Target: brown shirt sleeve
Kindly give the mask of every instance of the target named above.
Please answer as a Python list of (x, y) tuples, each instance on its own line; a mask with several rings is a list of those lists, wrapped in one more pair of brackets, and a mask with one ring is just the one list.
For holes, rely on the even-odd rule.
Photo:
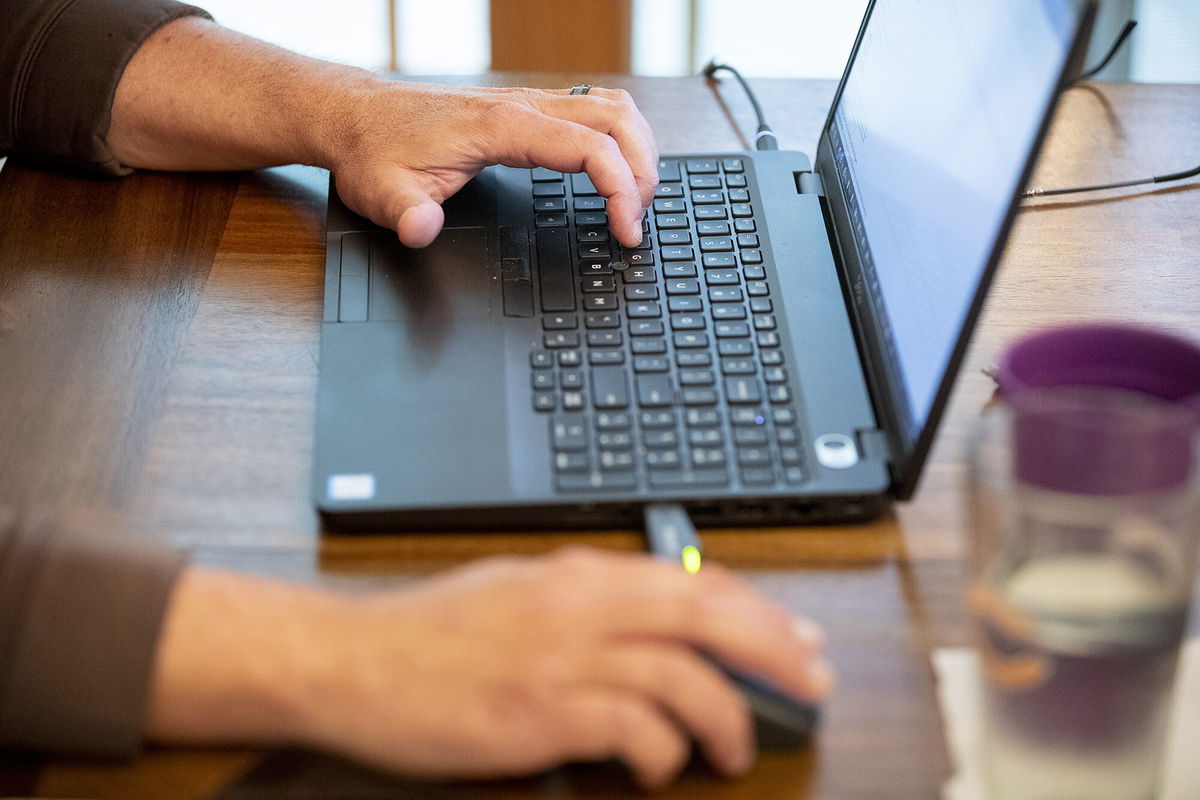
[(121, 174), (131, 171), (116, 160), (106, 143), (116, 86), (129, 60), (143, 41), (159, 27), (182, 16), (207, 15), (202, 9), (169, 0), (0, 0), (0, 154), (20, 153), (63, 164), (111, 174)]
[(139, 538), (70, 530), (45, 520), (20, 520), (0, 507), (0, 749), (121, 756), (133, 755), (139, 747), (158, 634), (173, 586), (184, 564), (183, 554)]

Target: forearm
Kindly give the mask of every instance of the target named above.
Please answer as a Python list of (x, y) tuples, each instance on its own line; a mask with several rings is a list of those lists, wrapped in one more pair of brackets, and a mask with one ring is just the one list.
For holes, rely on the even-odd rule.
[(329, 167), (330, 144), (339, 134), (338, 108), (345, 114), (347, 96), (380, 82), (371, 72), (312, 59), (245, 36), (198, 18), (187, 18), (167, 24), (147, 40), (130, 61), (117, 87), (107, 141), (119, 160), (127, 166), (163, 170), (234, 170), (289, 163), (306, 163)]
[(193, 567), (181, 577), (171, 601), (160, 638), (146, 722), (147, 739), (179, 742), (308, 743), (312, 706), (321, 702), (322, 675), (336, 675), (335, 653), (317, 633), (333, 619), (344, 619), (342, 598), (317, 591), (239, 573)]

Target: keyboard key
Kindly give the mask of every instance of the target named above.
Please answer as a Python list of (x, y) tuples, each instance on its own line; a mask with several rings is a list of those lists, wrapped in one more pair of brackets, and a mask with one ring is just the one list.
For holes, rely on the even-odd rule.
[(556, 386), (556, 379), (553, 371), (543, 370), (536, 370), (531, 375), (531, 382), (533, 390), (553, 390)]
[(661, 339), (638, 338), (631, 341), (631, 349), (634, 354), (661, 354), (667, 352), (667, 346), (665, 341)]
[(706, 159), (691, 159), (686, 161), (686, 168), (689, 175), (694, 174), (700, 174), (715, 173), (719, 172), (716, 160)]
[(708, 333), (682, 331), (674, 334), (673, 339), (674, 344), (677, 349), (707, 348), (709, 341)]
[(687, 409), (685, 416), (685, 421), (689, 428), (694, 427), (708, 427), (719, 426), (721, 422), (721, 417), (719, 412), (712, 409)]
[(704, 387), (713, 385), (715, 381), (715, 377), (712, 370), (698, 369), (684, 369), (679, 372), (679, 381), (681, 386), (696, 387), (694, 386)]
[(766, 421), (762, 411), (758, 408), (744, 407), (731, 408), (730, 417), (731, 423), (736, 426), (753, 426), (764, 425)]
[(657, 165), (658, 175), (660, 182), (677, 182), (681, 180), (680, 169), (679, 162), (660, 160)]
[(598, 193), (589, 176), (585, 173), (575, 173), (571, 175), (572, 191), (575, 196), (597, 195)]
[(723, 448), (715, 447), (702, 447), (700, 448), (693, 448), (691, 452), (691, 462), (694, 466), (699, 468), (710, 467), (720, 467), (725, 465), (726, 461), (726, 457)]
[(753, 354), (753, 347), (749, 341), (743, 340), (726, 339), (718, 342), (718, 353), (722, 356), (747, 356)]
[(758, 235), (753, 233), (739, 233), (737, 236), (737, 243), (739, 248), (758, 248), (760, 245)]
[(736, 269), (713, 269), (705, 272), (705, 281), (708, 286), (729, 285), (735, 285), (740, 283), (740, 277)]
[(774, 473), (770, 466), (763, 466), (759, 467), (744, 467), (740, 470), (743, 483), (749, 485), (769, 485), (775, 483)]
[(720, 205), (715, 205), (711, 206), (701, 206), (695, 209), (695, 216), (697, 220), (721, 220), (726, 219), (728, 215), (725, 207)]
[(682, 368), (706, 366), (710, 366), (712, 362), (712, 357), (708, 352), (703, 350), (693, 351), (684, 350), (676, 353), (676, 364)]
[(754, 377), (737, 376), (725, 377), (725, 389), (727, 401), (732, 404), (744, 405), (749, 404), (758, 405), (762, 400), (762, 396), (758, 381)]
[(616, 296), (611, 294), (590, 294), (583, 297), (583, 307), (589, 311), (596, 311), (610, 309), (615, 309), (617, 304)]
[(743, 299), (742, 290), (737, 287), (718, 287), (709, 290), (709, 300), (714, 303), (739, 302)]
[(607, 243), (601, 244), (585, 244), (581, 243), (579, 247), (580, 260), (597, 261), (605, 261), (611, 259), (612, 255), (611, 247)]
[(624, 284), (647, 283), (655, 283), (657, 280), (657, 275), (653, 269), (647, 266), (631, 266), (621, 273), (622, 281)]
[(764, 366), (775, 366), (783, 364), (784, 360), (783, 352), (777, 350), (766, 350), (762, 352), (760, 359)]
[(602, 472), (618, 472), (627, 473), (633, 469), (633, 458), (632, 453), (624, 451), (606, 451), (599, 451), (598, 458), (600, 468)]
[(620, 330), (599, 330), (587, 332), (587, 342), (590, 347), (616, 347), (623, 344), (623, 336)]
[(646, 464), (649, 470), (676, 470), (679, 468), (681, 461), (678, 451), (673, 449), (662, 449), (658, 450), (649, 450), (644, 456)]
[(615, 430), (627, 430), (631, 428), (632, 424), (632, 420), (630, 416), (627, 412), (601, 412), (596, 415), (596, 426), (598, 430), (606, 431)]
[(614, 271), (609, 262), (604, 260), (598, 261), (586, 261), (580, 264), (579, 271), (580, 275), (584, 276), (607, 275), (613, 275)]
[(743, 265), (757, 265), (763, 263), (763, 256), (761, 250), (755, 249), (747, 249), (740, 252)]
[(632, 437), (629, 432), (600, 432), (596, 438), (596, 443), (597, 447), (603, 450), (622, 450), (631, 448), (633, 443)]
[(702, 252), (728, 252), (734, 250), (734, 244), (732, 239), (728, 237), (705, 237), (700, 240), (699, 244)]
[(558, 227), (565, 227), (567, 224), (567, 217), (565, 213), (537, 213), (535, 216), (535, 226), (539, 228)]
[(579, 366), (581, 362), (581, 357), (579, 351), (574, 349), (561, 351), (558, 355), (558, 362), (560, 366), (569, 368)]
[(724, 436), (722, 431), (718, 428), (695, 428), (688, 431), (687, 437), (689, 445), (694, 446), (711, 446), (715, 445), (719, 446), (724, 443)]
[(693, 248), (689, 246), (664, 246), (661, 251), (663, 261), (690, 261), (695, 259), (695, 252)]
[(692, 244), (692, 239), (690, 231), (684, 230), (669, 229), (667, 230), (659, 230), (658, 239), (660, 245), (677, 245)]
[(668, 310), (672, 312), (701, 312), (703, 309), (703, 301), (697, 296), (673, 296), (668, 299)]
[(790, 402), (791, 398), (790, 389), (785, 385), (773, 385), (768, 388), (768, 396), (771, 403), (785, 403)]
[(753, 207), (748, 203), (735, 203), (731, 205), (731, 213), (734, 218), (745, 218), (754, 216)]
[(534, 184), (532, 192), (534, 198), (557, 197), (565, 197), (565, 187), (562, 183), (556, 182), (554, 183), (540, 183)]
[(700, 288), (698, 280), (682, 279), (667, 280), (666, 287), (666, 291), (668, 295), (695, 295), (699, 294)]
[(581, 472), (586, 471), (590, 468), (589, 459), (586, 453), (574, 452), (557, 452), (554, 457), (554, 466), (556, 471), (561, 473), (568, 472)]
[(617, 349), (598, 349), (589, 351), (589, 363), (592, 365), (614, 365), (623, 364), (625, 359), (623, 350)]
[(608, 472), (595, 471), (588, 473), (564, 473), (556, 476), (556, 485), (560, 491), (625, 491), (635, 488), (637, 484), (636, 474), (630, 471), (620, 472)]
[(633, 285), (627, 285), (624, 290), (624, 296), (626, 300), (634, 301), (653, 300), (657, 300), (659, 296), (657, 285), (652, 284), (635, 284)]
[(663, 429), (661, 430), (649, 430), (645, 431), (642, 438), (646, 447), (653, 448), (673, 448), (677, 446), (678, 442), (678, 437), (674, 429)]
[(649, 473), (650, 483), (652, 487), (660, 489), (681, 489), (695, 486), (718, 487), (727, 485), (729, 481), (727, 472), (722, 468), (683, 470), (654, 470)]
[(744, 306), (737, 304), (721, 303), (723, 304), (715, 304), (712, 308), (712, 316), (714, 320), (731, 319), (738, 320), (747, 318), (747, 312)]
[(641, 427), (646, 430), (650, 430), (673, 429), (676, 423), (676, 418), (673, 411), (645, 411), (640, 414)]
[(657, 228), (661, 231), (671, 229), (687, 229), (690, 225), (690, 220), (686, 215), (678, 214), (665, 214), (656, 216), (656, 222)]
[(773, 310), (772, 301), (768, 298), (757, 297), (750, 300), (750, 310), (755, 313), (768, 313)]
[(640, 302), (631, 302), (626, 307), (626, 313), (628, 317), (632, 319), (643, 318), (657, 318), (662, 316), (661, 308), (659, 302), (647, 301)]
[(736, 456), (739, 465), (744, 466), (761, 466), (771, 464), (771, 454), (769, 448), (757, 447), (742, 447), (737, 449)]
[(585, 315), (585, 327), (589, 329), (595, 329), (616, 328), (620, 327), (620, 318), (615, 312), (593, 312)]
[[(621, 263), (629, 267), (647, 267), (655, 264), (655, 258), (653, 252), (645, 250), (632, 250), (626, 249), (621, 251)], [(643, 271), (641, 274), (649, 274), (652, 278), (654, 274), (652, 271), (648, 272)], [(632, 282), (627, 279), (627, 282)]]
[(663, 270), (665, 276), (669, 278), (683, 278), (696, 277), (698, 273), (694, 263), (682, 262), (676, 262), (664, 265)]
[(664, 326), (661, 320), (657, 319), (638, 319), (630, 321), (629, 330), (631, 336), (662, 336), (664, 332)]
[(641, 407), (655, 407), (670, 406), (674, 404), (675, 394), (669, 375), (641, 374), (636, 377), (638, 401)]
[(576, 390), (582, 388), (583, 384), (583, 378), (582, 373), (578, 370), (564, 370), (560, 376), (560, 383), (563, 389), (572, 390)]
[(542, 324), (544, 330), (572, 330), (578, 327), (578, 322), (576, 314), (551, 314), (543, 317)]
[(653, 211), (657, 214), (670, 214), (681, 213), (686, 210), (685, 201), (681, 198), (660, 198), (654, 200), (652, 205)]
[(671, 324), (672, 330), (700, 330), (706, 327), (705, 319), (702, 315), (696, 314), (671, 314)]
[(537, 212), (561, 213), (566, 211), (566, 203), (565, 199), (559, 198), (539, 198), (534, 201), (534, 211)]
[(588, 430), (585, 415), (578, 413), (571, 413), (561, 412), (553, 416), (551, 423), (551, 436), (554, 449), (560, 451), (585, 451), (588, 447)]
[(602, 293), (615, 291), (615, 278), (612, 276), (601, 276), (588, 279), (581, 282), (581, 288), (584, 293)]
[(706, 205), (722, 204), (726, 201), (724, 192), (718, 191), (693, 191), (691, 194), (692, 203), (697, 206)]
[(740, 188), (745, 187), (749, 184), (745, 175), (737, 174), (735, 175), (730, 175), (726, 177), (726, 185), (731, 188)]
[(665, 372), (669, 371), (669, 362), (665, 357), (659, 356), (636, 356), (634, 359), (634, 366), (635, 372)]
[(724, 184), (720, 176), (716, 175), (711, 175), (699, 174), (690, 176), (688, 183), (690, 189), (718, 189), (723, 188)]
[(782, 384), (787, 382), (787, 375), (786, 370), (782, 367), (770, 367), (764, 370), (764, 380), (769, 384)]
[(745, 427), (735, 428), (734, 433), (734, 443), (740, 447), (747, 447), (751, 446), (760, 447), (765, 447), (768, 443), (769, 437), (765, 427), (759, 427), (749, 428)]
[(548, 349), (577, 348), (580, 343), (580, 335), (576, 332), (568, 332), (561, 331), (557, 332), (544, 334), (543, 344)]
[(681, 184), (660, 182), (655, 191), (654, 197), (660, 198), (683, 197), (683, 188)]
[(536, 369), (542, 369), (551, 368), (554, 363), (554, 359), (553, 354), (545, 351), (533, 351), (530, 355), (530, 366)]
[(533, 406), (535, 411), (540, 412), (547, 412), (554, 411), (557, 407), (557, 398), (553, 392), (535, 392)]
[(604, 211), (589, 211), (575, 213), (575, 222), (577, 227), (583, 227), (608, 226), (608, 214)]
[(555, 171), (542, 167), (531, 168), (531, 179), (534, 183), (547, 182), (561, 182), (564, 177), (563, 173)]
[(747, 280), (763, 280), (766, 276), (765, 268), (761, 265), (750, 264), (744, 266), (743, 272)]
[(736, 266), (736, 261), (733, 253), (716, 253), (703, 255), (703, 265), (706, 270), (720, 268), (731, 268)]
[(769, 295), (769, 286), (762, 280), (752, 280), (747, 282), (746, 292), (752, 297), (765, 296)]
[(565, 391), (562, 396), (563, 409), (566, 411), (581, 411), (584, 406), (584, 399), (582, 393), (578, 391)]
[(723, 375), (752, 375), (756, 373), (757, 369), (753, 359), (749, 358), (727, 358), (722, 360), (721, 365)]
[(707, 221), (705, 222), (699, 222), (697, 226), (697, 231), (700, 236), (726, 236), (730, 234), (729, 222), (721, 222)]
[(606, 209), (606, 199), (602, 197), (575, 197), (572, 208), (576, 211), (602, 211)]
[(722, 160), (722, 167), (726, 173), (742, 173), (744, 169), (743, 159), (734, 157), (735, 158), (727, 158)]
[(748, 324), (743, 322), (719, 322), (714, 325), (714, 332), (718, 338), (744, 338), (750, 336), (750, 328)]
[(707, 406), (716, 405), (719, 399), (717, 392), (713, 389), (699, 388), (685, 388), (682, 392), (682, 397), (684, 405), (689, 406)]

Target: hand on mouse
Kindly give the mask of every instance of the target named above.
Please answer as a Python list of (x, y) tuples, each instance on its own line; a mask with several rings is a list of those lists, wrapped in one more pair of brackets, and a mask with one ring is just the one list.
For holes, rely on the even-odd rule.
[(740, 695), (700, 652), (710, 652), (729, 665), (761, 675), (789, 694), (817, 702), (829, 692), (832, 679), (815, 625), (797, 622), (726, 569), (711, 564), (696, 576), (648, 556), (569, 548), (547, 557), (485, 559), (436, 577), (410, 589), (367, 596), (343, 597), (229, 573), (193, 569), (182, 581), (168, 615), (159, 654), (148, 729), (154, 738), (178, 741), (291, 742), (338, 752), (374, 765), (424, 777), (492, 777), (535, 772), (563, 762), (619, 758), (629, 765), (638, 783), (652, 788), (670, 781), (685, 764), (694, 739), (717, 770), (736, 775), (749, 767), (754, 757), (750, 717)]
[(118, 161), (128, 167), (180, 170), (244, 169), (290, 163), (314, 164), (332, 169), (345, 204), (378, 224), (396, 230), (403, 243), (417, 248), (430, 243), (444, 224), (440, 204), (485, 166), (495, 164), (588, 173), (599, 192), (607, 197), (610, 226), (620, 242), (631, 247), (641, 240), (641, 221), (657, 182), (657, 152), (650, 127), (625, 91), (594, 87), (587, 95), (569, 96), (567, 90), (461, 88), (387, 80), (368, 71), (311, 59), (236, 33), (201, 18), (191, 17), (170, 22), (146, 40), (130, 61), (116, 89), (107, 143)]

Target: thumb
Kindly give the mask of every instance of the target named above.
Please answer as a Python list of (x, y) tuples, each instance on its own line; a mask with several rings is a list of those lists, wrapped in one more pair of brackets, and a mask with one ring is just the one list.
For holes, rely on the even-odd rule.
[(404, 198), (398, 203), (400, 214), (393, 227), (404, 245), (414, 248), (421, 248), (430, 244), (440, 232), (444, 223), (444, 213), (442, 207), (430, 197), (424, 194), (412, 197), (411, 202), (406, 202), (409, 198)]

